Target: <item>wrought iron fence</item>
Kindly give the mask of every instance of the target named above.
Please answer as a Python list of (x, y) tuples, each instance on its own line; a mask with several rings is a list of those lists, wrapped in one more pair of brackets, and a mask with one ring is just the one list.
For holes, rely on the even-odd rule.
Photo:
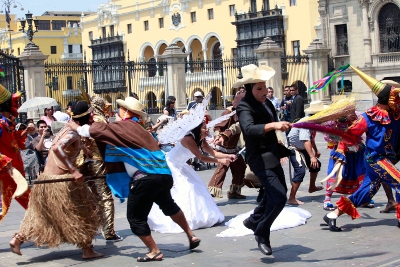
[(208, 108), (212, 110), (218, 109), (222, 109), (232, 101), (237, 89), (233, 88), (233, 84), (241, 75), (240, 68), (245, 65), (250, 64), (254, 64), (258, 65), (258, 61), (256, 57), (251, 57), (249, 58), (232, 58), (208, 60), (195, 60), (186, 62), (185, 70), (186, 72), (186, 87), (190, 93), (187, 97), (188, 102), (192, 101), (194, 92), (200, 91), (204, 94), (211, 92), (212, 97)]
[(13, 56), (0, 51), (0, 84), (13, 93), (20, 91), (24, 91), (24, 71), (19, 59)]
[[(81, 89), (88, 93), (101, 96), (111, 103), (116, 107), (116, 99), (120, 98), (124, 98), (135, 93), (143, 92), (144, 98), (140, 100), (148, 108), (150, 112), (155, 112), (157, 106), (157, 102), (153, 92), (163, 91), (167, 84), (166, 80), (167, 67), (166, 63), (162, 62), (114, 61), (99, 60), (88, 63), (84, 62), (76, 63), (63, 62), (61, 63), (45, 62), (46, 84), (49, 96), (54, 98), (59, 102), (62, 107), (66, 107), (68, 102), (73, 101), (81, 95)], [(117, 93), (115, 97), (111, 97), (109, 93)]]

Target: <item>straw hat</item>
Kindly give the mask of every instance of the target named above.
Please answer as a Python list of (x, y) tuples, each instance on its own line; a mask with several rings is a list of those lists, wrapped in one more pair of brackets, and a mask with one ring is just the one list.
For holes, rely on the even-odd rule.
[(242, 85), (252, 83), (264, 82), (269, 80), (275, 75), (275, 71), (273, 68), (266, 66), (262, 66), (258, 67), (254, 64), (250, 64), (242, 67), (241, 70), (243, 78), (238, 80), (234, 83), (232, 87), (234, 88), (238, 88)]
[(318, 101), (315, 101), (311, 102), (309, 108), (308, 108), (303, 111), (307, 114), (314, 114), (328, 108), (330, 106), (328, 105), (324, 105), (322, 101), (316, 100)]
[(128, 97), (124, 99), (126, 100), (118, 99), (116, 100), (117, 104), (134, 113), (137, 114), (143, 118), (144, 118), (148, 115), (144, 112), (143, 111), (144, 107), (136, 98), (132, 97)]

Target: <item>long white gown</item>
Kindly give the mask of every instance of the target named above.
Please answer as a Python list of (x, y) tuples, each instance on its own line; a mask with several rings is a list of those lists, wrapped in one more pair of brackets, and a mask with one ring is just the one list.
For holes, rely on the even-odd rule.
[[(215, 203), (206, 185), (193, 169), (185, 162), (189, 159), (195, 156), (187, 149), (179, 143), (166, 155), (167, 164), (171, 170), (174, 182), (171, 192), (172, 197), (181, 209), (185, 216), (191, 229), (207, 228), (224, 221), (224, 216)], [(154, 204), (148, 217), (148, 222), (151, 229), (161, 233), (178, 233), (183, 231), (170, 217), (164, 215), (157, 204)]]

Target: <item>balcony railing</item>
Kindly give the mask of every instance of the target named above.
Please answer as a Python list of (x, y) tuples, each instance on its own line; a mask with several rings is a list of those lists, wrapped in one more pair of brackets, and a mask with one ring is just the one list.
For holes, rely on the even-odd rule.
[(83, 54), (81, 53), (64, 53), (61, 55), (61, 59), (64, 60), (83, 60)]
[(392, 53), (383, 53), (372, 55), (372, 58), (373, 66), (391, 66), (396, 65), (400, 63), (400, 52), (394, 52)]

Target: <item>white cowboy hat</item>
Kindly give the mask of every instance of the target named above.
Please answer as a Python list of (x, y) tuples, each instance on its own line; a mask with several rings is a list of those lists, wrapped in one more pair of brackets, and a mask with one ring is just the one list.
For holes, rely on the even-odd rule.
[(303, 111), (307, 114), (314, 114), (323, 110), (329, 107), (329, 105), (324, 105), (322, 101), (316, 100), (318, 101), (312, 101), (310, 104), (309, 108), (308, 108)]
[(117, 104), (121, 106), (130, 111), (134, 112), (134, 113), (139, 115), (143, 118), (144, 118), (148, 115), (144, 112), (143, 111), (144, 107), (136, 98), (132, 97), (128, 97), (124, 99), (126, 100), (118, 99), (116, 100)]
[(264, 82), (269, 80), (275, 75), (275, 71), (273, 68), (266, 66), (262, 66), (258, 67), (254, 64), (250, 64), (242, 67), (241, 70), (243, 78), (238, 80), (233, 84), (233, 88), (238, 88), (242, 85), (252, 83)]

